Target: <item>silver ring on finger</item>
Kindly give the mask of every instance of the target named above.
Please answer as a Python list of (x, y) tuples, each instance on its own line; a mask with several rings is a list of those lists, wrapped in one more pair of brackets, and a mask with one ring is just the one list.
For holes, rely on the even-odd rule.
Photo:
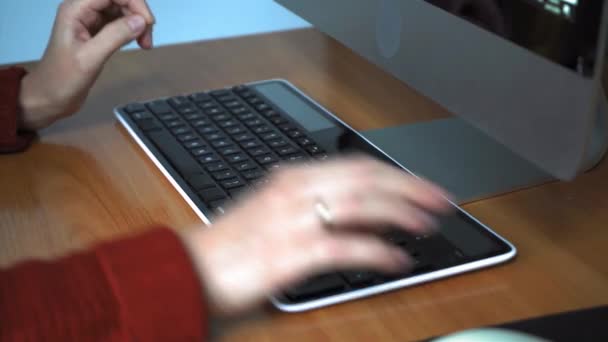
[(326, 202), (321, 199), (317, 199), (314, 205), (314, 209), (317, 216), (321, 222), (324, 228), (328, 229), (332, 227), (334, 222), (334, 218), (332, 213)]

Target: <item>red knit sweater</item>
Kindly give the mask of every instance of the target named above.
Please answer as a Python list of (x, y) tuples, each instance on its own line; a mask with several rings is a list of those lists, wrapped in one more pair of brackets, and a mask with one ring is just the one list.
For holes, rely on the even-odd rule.
[[(201, 341), (207, 337), (207, 322), (202, 287), (197, 278), (190, 260), (177, 236), (165, 228), (152, 230), (140, 236), (103, 244), (89, 250), (51, 262), (29, 261), (0, 271), (0, 341)], [(19, 132), (17, 122), (20, 80), (26, 73), (22, 68), (13, 68), (0, 71), (0, 152), (15, 152), (26, 148), (31, 139), (32, 133)]]

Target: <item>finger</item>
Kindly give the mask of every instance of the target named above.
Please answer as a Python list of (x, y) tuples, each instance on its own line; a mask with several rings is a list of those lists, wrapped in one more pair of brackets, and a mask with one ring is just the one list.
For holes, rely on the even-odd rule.
[(144, 49), (151, 49), (153, 46), (153, 26), (148, 26), (148, 27), (144, 33), (139, 37), (138, 37), (137, 41), (140, 47)]
[(300, 264), (295, 266), (299, 266), (304, 273), (311, 273), (321, 272), (327, 270), (344, 269), (373, 269), (386, 272), (405, 271), (413, 265), (413, 260), (400, 249), (390, 245), (377, 238), (363, 235), (349, 234), (344, 234), (340, 235), (329, 235), (315, 243), (312, 247), (308, 246), (301, 254)]
[(84, 45), (82, 51), (83, 60), (87, 62), (88, 65), (99, 66), (103, 65), (111, 55), (122, 47), (142, 34), (146, 28), (146, 23), (144, 18), (138, 14), (133, 16), (120, 18), (107, 25), (95, 36)]
[[(325, 179), (325, 183), (334, 184), (341, 182), (340, 186), (345, 186), (353, 190), (363, 187), (370, 191), (379, 191), (392, 193), (423, 208), (439, 213), (448, 212), (452, 207), (447, 199), (449, 196), (446, 191), (431, 183), (417, 178), (408, 174), (404, 171), (385, 163), (368, 158), (349, 158), (321, 164), (312, 169), (310, 178), (320, 180)], [(341, 183), (352, 183), (349, 186)]]
[(345, 194), (341, 197), (337, 196), (326, 196), (324, 199), (331, 218), (331, 224), (335, 226), (335, 229), (351, 229), (357, 227), (363, 227), (370, 232), (378, 232), (386, 229), (387, 226), (396, 226), (416, 234), (423, 234), (428, 233), (437, 229), (439, 224), (437, 219), (421, 208), (403, 201), (398, 197), (388, 194), (369, 192), (361, 194)]
[(145, 18), (146, 25), (152, 25), (155, 23), (155, 19), (146, 1), (144, 0), (79, 0), (77, 3), (80, 8), (84, 9), (88, 8), (96, 11), (101, 12), (114, 5), (120, 6), (124, 15), (138, 14)]

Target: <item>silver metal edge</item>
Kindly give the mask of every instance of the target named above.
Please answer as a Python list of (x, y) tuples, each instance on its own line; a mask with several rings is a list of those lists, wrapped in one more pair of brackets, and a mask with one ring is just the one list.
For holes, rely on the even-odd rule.
[(171, 174), (157, 158), (131, 127), (120, 111), (115, 107), (114, 112), (115, 116), (132, 137), (151, 160), (182, 197), (188, 204), (195, 213), (206, 225), (211, 226), (211, 220), (205, 215), (201, 211), (188, 195), (185, 193), (181, 187), (175, 180)]
[[(489, 258), (472, 262), (454, 267), (436, 271), (410, 278), (387, 283), (354, 291), (349, 293), (332, 296), (299, 304), (287, 304), (283, 303), (276, 297), (271, 297), (271, 302), (278, 308), (283, 311), (290, 312), (301, 312), (364, 297), (370, 296), (397, 289), (427, 282), (492, 266), (509, 260), (515, 257), (517, 253), (516, 247), (456, 204), (450, 200), (450, 202), (454, 207), (485, 229), (495, 237), (510, 247), (510, 251), (504, 254)], [(320, 109), (325, 113), (356, 134), (362, 139), (397, 165), (413, 176), (419, 178), (419, 177), (379, 148), (356, 130), (328, 110), (323, 106), (300, 90), (288, 81), (284, 79), (269, 79), (271, 80), (258, 81), (247, 84), (253, 86), (260, 84), (272, 82), (280, 82), (284, 84)]]

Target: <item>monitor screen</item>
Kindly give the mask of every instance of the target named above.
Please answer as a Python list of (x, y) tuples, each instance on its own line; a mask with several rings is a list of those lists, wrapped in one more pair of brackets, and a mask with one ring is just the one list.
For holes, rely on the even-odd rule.
[(476, 25), (503, 37), (520, 46), (530, 50), (561, 65), (577, 72), (586, 77), (592, 77), (596, 63), (600, 29), (601, 14), (604, 0), (425, 0), (429, 3), (458, 16)]

